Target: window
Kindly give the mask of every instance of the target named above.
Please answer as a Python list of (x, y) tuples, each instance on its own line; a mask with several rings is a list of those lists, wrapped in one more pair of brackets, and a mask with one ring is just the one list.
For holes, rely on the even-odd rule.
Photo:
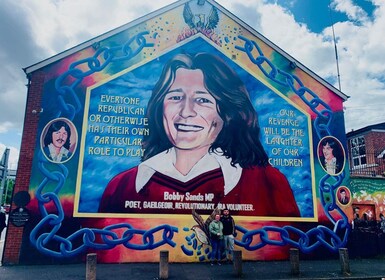
[(366, 165), (367, 161), (366, 160), (366, 155), (365, 140), (364, 136), (360, 136), (350, 140), (351, 148), (352, 162), (354, 167), (363, 166), (361, 165)]

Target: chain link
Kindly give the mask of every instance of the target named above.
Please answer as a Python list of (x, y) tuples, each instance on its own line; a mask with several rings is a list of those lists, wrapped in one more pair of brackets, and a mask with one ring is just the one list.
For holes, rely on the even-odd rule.
[[(36, 194), (42, 218), (32, 231), (30, 235), (30, 241), (40, 252), (55, 257), (72, 257), (84, 252), (89, 248), (104, 250), (110, 249), (122, 244), (127, 248), (135, 250), (150, 250), (167, 244), (174, 247), (173, 235), (178, 232), (178, 228), (168, 225), (161, 225), (148, 230), (133, 229), (131, 225), (126, 223), (110, 225), (103, 229), (87, 228), (80, 229), (66, 238), (56, 235), (64, 219), (64, 212), (58, 195), (68, 175), (68, 169), (62, 164), (55, 164), (60, 170), (50, 171), (45, 165), (53, 166), (45, 158), (40, 150), (38, 164), (40, 172), (45, 176), (37, 189)], [(333, 194), (344, 178), (344, 173), (336, 176), (325, 175), (320, 181), (319, 187), (321, 203), (329, 219), (335, 225), (333, 230), (320, 225), (305, 232), (293, 226), (275, 227), (269, 225), (259, 229), (249, 230), (237, 225), (237, 230), (243, 234), (241, 240), (235, 240), (235, 244), (250, 251), (257, 250), (267, 245), (283, 246), (288, 245), (299, 248), (307, 254), (322, 245), (334, 252), (346, 244), (350, 228), (347, 217), (337, 205)], [(71, 120), (81, 111), (82, 106), (75, 89), (82, 81), (86, 77), (104, 69), (112, 62), (132, 59), (146, 47), (153, 47), (152, 43), (147, 42), (145, 36), (149, 32), (142, 32), (131, 38), (122, 46), (108, 48), (104, 47), (98, 49), (93, 56), (71, 64), (68, 70), (56, 79), (55, 86), (58, 96), (58, 111), (56, 117), (65, 117)], [(243, 46), (236, 46), (237, 49), (246, 53), (248, 57), (261, 71), (270, 80), (293, 91), (317, 116), (314, 122), (314, 126), (319, 139), (326, 135), (331, 135), (329, 128), (333, 113), (330, 107), (311, 90), (303, 85), (302, 81), (296, 76), (276, 68), (274, 64), (265, 56), (257, 43), (242, 36), (238, 37), (245, 42)], [(207, 259), (201, 254), (202, 246), (197, 244), (196, 236), (192, 234), (187, 240), (187, 247), (183, 244), (180, 249), (187, 255), (191, 257), (196, 250), (200, 261)], [(48, 213), (46, 206), (49, 202), (56, 207), (57, 214)], [(337, 210), (342, 218), (336, 221), (329, 212)], [(43, 193), (48, 184), (56, 184), (54, 191)], [(129, 242), (137, 235), (141, 236), (142, 244)], [(326, 182), (330, 177), (336, 180), (333, 184)], [(156, 241), (154, 235), (158, 236), (161, 232), (161, 240)], [(210, 252), (206, 247), (205, 254), (209, 256)], [(338, 237), (342, 232), (343, 238)], [(80, 244), (77, 248), (74, 243)]]
[[(178, 228), (168, 225), (160, 225), (148, 230), (135, 229), (129, 224), (119, 224), (108, 226), (103, 229), (87, 228), (82, 228), (65, 238), (57, 234), (65, 217), (63, 209), (58, 195), (62, 188), (68, 175), (68, 170), (64, 164), (51, 164), (45, 157), (39, 150), (38, 159), (38, 169), (44, 177), (37, 189), (35, 194), (42, 218), (32, 231), (30, 235), (30, 240), (37, 249), (43, 253), (55, 257), (74, 257), (90, 248), (102, 250), (110, 249), (121, 244), (128, 248), (138, 250), (150, 250), (167, 244), (173, 247), (177, 246), (173, 240), (174, 233), (178, 232)], [(131, 38), (124, 45), (109, 48), (105, 47), (99, 48), (92, 57), (73, 62), (67, 71), (58, 77), (55, 81), (55, 88), (57, 93), (58, 109), (56, 117), (65, 117), (71, 120), (81, 111), (82, 106), (75, 90), (84, 78), (102, 70), (112, 62), (130, 60), (138, 54), (145, 48), (155, 45), (147, 42), (145, 36), (148, 32), (142, 32)], [(131, 242), (137, 235), (141, 236), (142, 244)], [(53, 205), (55, 211), (50, 211), (58, 214), (49, 213), (47, 209), (47, 203), (51, 210)], [(48, 187), (52, 188), (54, 184), (54, 191), (44, 192)], [(123, 231), (120, 237), (115, 231)], [(155, 236), (161, 236), (160, 240), (155, 240)], [(59, 170), (50, 171), (54, 168), (58, 168)], [(76, 248), (75, 243), (81, 244)]]
[[(127, 61), (131, 59), (141, 52), (145, 48), (154, 46), (154, 44), (146, 41), (145, 35), (149, 34), (148, 30), (139, 33), (127, 40), (127, 42), (121, 46), (117, 46), (109, 48), (107, 47), (102, 47), (98, 49), (92, 57), (86, 58), (72, 63), (67, 71), (58, 77), (55, 81), (55, 88), (58, 94), (58, 112), (56, 117), (65, 117), (71, 120), (73, 119), (75, 115), (81, 111), (82, 107), (81, 103), (75, 91), (76, 87), (81, 83), (84, 78), (101, 71), (111, 63), (109, 62), (123, 61)], [(72, 101), (71, 103), (67, 103), (66, 99)]]
[[(246, 53), (251, 62), (253, 62), (261, 71), (266, 77), (282, 86), (285, 86), (296, 94), (317, 116), (317, 117), (314, 123), (317, 135), (320, 139), (324, 136), (331, 135), (329, 128), (332, 120), (332, 115), (333, 113), (329, 105), (319, 98), (313, 91), (306, 87), (296, 75), (288, 73), (280, 69), (277, 69), (271, 61), (266, 57), (264, 55), (261, 49), (256, 42), (249, 39), (243, 36), (237, 36), (244, 42), (244, 46), (235, 46), (236, 49)], [(259, 56), (254, 57), (253, 51)]]
[[(318, 226), (310, 230), (306, 233), (293, 227), (273, 227), (267, 226), (260, 229), (251, 231), (241, 228), (238, 229), (244, 233), (241, 241), (236, 241), (238, 245), (247, 249), (251, 249), (250, 244), (252, 239), (250, 235), (259, 235), (263, 244), (282, 246), (289, 244), (300, 249), (304, 252), (309, 252), (322, 245), (333, 251), (338, 251), (338, 248), (346, 245), (349, 232), (351, 228), (347, 217), (340, 207), (336, 204), (335, 197), (335, 191), (341, 184), (345, 176), (343, 171), (340, 175), (334, 176), (327, 174), (322, 177), (319, 183), (319, 187), (321, 203), (328, 218), (334, 225), (334, 229), (332, 230), (324, 226)], [(313, 91), (306, 87), (298, 77), (276, 68), (273, 63), (266, 58), (261, 49), (255, 41), (250, 40), (243, 36), (238, 37), (244, 42), (244, 46), (235, 46), (235, 48), (245, 53), (251, 61), (260, 69), (264, 76), (282, 86), (285, 86), (296, 94), (316, 115), (314, 123), (315, 130), (319, 139), (325, 136), (331, 135), (329, 127), (331, 123), (333, 113), (329, 105), (319, 98)], [(280, 233), (281, 240), (269, 239), (269, 232)], [(335, 210), (339, 213), (340, 219), (336, 221), (331, 212)], [(299, 237), (298, 242), (291, 239), (289, 233), (293, 233)], [(331, 178), (335, 181), (332, 184), (326, 181)], [(262, 243), (254, 246), (259, 247), (263, 247)], [(338, 237), (342, 232), (343, 238)], [(258, 56), (253, 56), (254, 52)]]
[[(292, 226), (277, 227), (267, 226), (258, 229), (250, 230), (236, 225), (237, 231), (243, 234), (241, 239), (236, 239), (235, 244), (250, 251), (257, 250), (267, 245), (281, 246), (290, 245), (299, 249), (305, 253), (310, 253), (318, 247), (323, 246), (336, 253), (339, 248), (346, 245), (351, 228), (347, 217), (340, 207), (336, 204), (335, 197), (335, 191), (341, 184), (345, 176), (344, 170), (341, 174), (334, 176), (327, 174), (320, 179), (319, 186), (320, 198), (325, 214), (334, 226), (333, 230), (325, 226), (321, 225), (313, 228), (306, 232)], [(235, 46), (235, 48), (245, 53), (251, 62), (257, 66), (264, 76), (281, 86), (283, 86), (295, 93), (315, 114), (314, 127), (319, 139), (331, 135), (330, 128), (333, 113), (329, 105), (319, 98), (318, 95), (304, 85), (300, 79), (294, 74), (290, 74), (278, 68), (263, 54), (262, 50), (255, 41), (250, 40), (243, 36), (238, 36), (239, 39), (245, 43), (241, 46)], [(183, 245), (182, 249), (185, 254), (191, 256), (193, 251)], [(330, 213), (335, 210), (339, 213), (340, 219), (338, 220)], [(335, 181), (332, 183), (326, 182), (329, 178)], [(342, 235), (342, 239), (338, 236)]]

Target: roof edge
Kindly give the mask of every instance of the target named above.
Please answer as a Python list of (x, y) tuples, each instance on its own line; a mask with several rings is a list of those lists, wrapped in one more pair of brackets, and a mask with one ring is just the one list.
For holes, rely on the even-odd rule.
[(148, 18), (154, 17), (170, 9), (172, 9), (185, 3), (191, 0), (179, 0), (147, 14), (125, 24), (104, 33), (88, 40), (75, 46), (61, 52), (48, 58), (24, 68), (22, 68), (26, 75), (28, 75), (33, 72), (48, 65), (76, 52), (86, 48), (92, 45), (117, 34), (124, 30), (142, 22)]
[(336, 94), (340, 97), (345, 101), (350, 97), (332, 85), (324, 79), (304, 65), (296, 59), (290, 55), (282, 49), (253, 28), (241, 19), (213, 0), (206, 0), (219, 9), (225, 14), (236, 21), (241, 25), (244, 25), (247, 30), (251, 33), (287, 59), (295, 63), (295, 65), (308, 74), (320, 83)]
[[(138, 18), (130, 22), (100, 35), (71, 48), (57, 54), (25, 68), (23, 70), (27, 76), (31, 73), (39, 69), (57, 61), (65, 57), (90, 46), (109, 37), (113, 36), (124, 30), (142, 22), (147, 19), (154, 17), (166, 11), (177, 7), (191, 0), (179, 0)], [(345, 101), (350, 97), (332, 85), (324, 79), (297, 60), (253, 28), (214, 0), (205, 0), (207, 1), (233, 20), (237, 22), (251, 33), (280, 54), (287, 59), (291, 61), (302, 70), (324, 86), (336, 94)]]
[(346, 134), (347, 138), (348, 137), (354, 136), (365, 132), (376, 130), (384, 130), (385, 132), (385, 122), (381, 122), (383, 123), (379, 123), (370, 125), (360, 128), (356, 130), (353, 130), (347, 133)]

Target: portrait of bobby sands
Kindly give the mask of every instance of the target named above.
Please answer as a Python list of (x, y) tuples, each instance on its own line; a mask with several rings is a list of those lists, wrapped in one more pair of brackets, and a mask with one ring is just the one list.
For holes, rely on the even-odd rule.
[(117, 175), (108, 183), (100, 202), (99, 213), (146, 213), (190, 214), (193, 207), (203, 214), (210, 214), (218, 203), (230, 205), (233, 215), (291, 217), (299, 217), (300, 213), (288, 180), (280, 171), (269, 164), (267, 155), (260, 141), (260, 130), (257, 114), (250, 100), (249, 94), (239, 75), (219, 57), (208, 53), (198, 53), (193, 55), (177, 54), (165, 64), (161, 76), (153, 89), (147, 110), (150, 135), (143, 139), (144, 157), (139, 165)]

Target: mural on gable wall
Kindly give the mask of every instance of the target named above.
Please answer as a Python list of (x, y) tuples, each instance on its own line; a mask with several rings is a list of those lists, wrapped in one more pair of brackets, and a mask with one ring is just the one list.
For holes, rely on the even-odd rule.
[[(352, 178), (350, 181), (350, 190), (352, 194), (353, 199), (352, 204), (354, 211), (361, 218), (366, 214), (370, 220), (379, 220), (379, 215), (385, 211), (385, 195), (383, 191), (385, 186), (383, 178), (369, 177), (367, 178)], [(355, 218), (352, 213), (348, 217), (352, 220)]]
[[(174, 7), (47, 66), (44, 70), (47, 76), (42, 99), (43, 112), (39, 124), (39, 138), (36, 144), (30, 188), (32, 199), (28, 207), (38, 217), (23, 243), (24, 249), (30, 246), (44, 255), (61, 259), (84, 256), (87, 252), (98, 250), (98, 262), (158, 261), (158, 250), (170, 249), (170, 261), (203, 261), (209, 258), (211, 248), (197, 230), (192, 210), (206, 218), (216, 209), (229, 208), (237, 223), (236, 247), (242, 249), (244, 259), (285, 259), (289, 247), (297, 247), (307, 254), (321, 247), (335, 252), (346, 243), (350, 227), (344, 210), (351, 202), (351, 194), (345, 181), (344, 123), (341, 98), (322, 85), (260, 39), (215, 3), (208, 1), (190, 1)], [(340, 198), (344, 190), (348, 200)], [(24, 260), (33, 262), (31, 255)]]

